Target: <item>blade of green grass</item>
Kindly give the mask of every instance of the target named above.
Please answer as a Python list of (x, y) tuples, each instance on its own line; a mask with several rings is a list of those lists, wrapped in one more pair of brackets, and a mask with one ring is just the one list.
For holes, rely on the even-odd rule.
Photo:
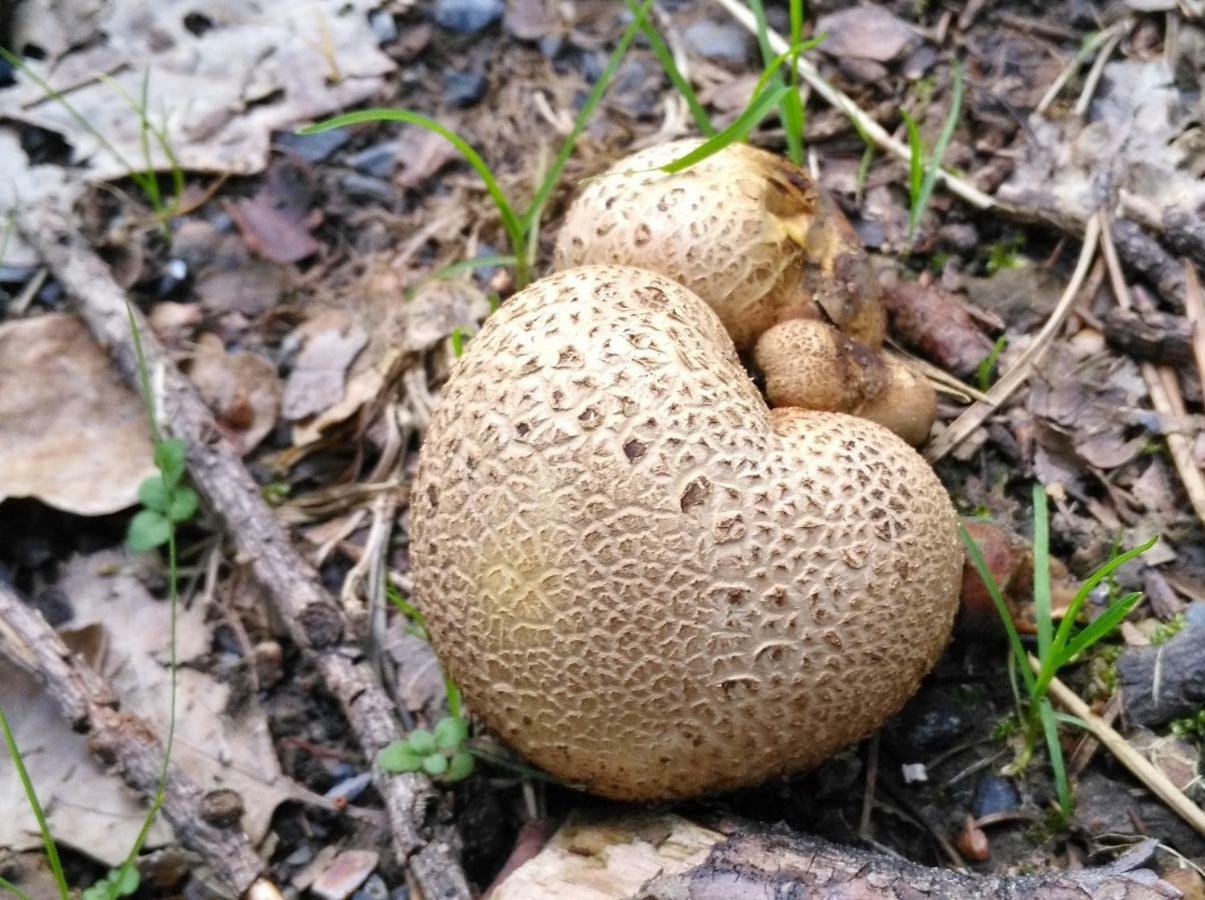
[(963, 76), (960, 62), (955, 60), (953, 67), (953, 93), (950, 110), (926, 166), (923, 180), (918, 197), (914, 203), (911, 211), (909, 225), (909, 239), (913, 237), (936, 184), (941, 168), (941, 164), (959, 119), (963, 95)]
[(746, 108), (731, 124), (696, 148), (683, 156), (661, 167), (661, 171), (672, 173), (682, 171), (716, 153), (733, 143), (744, 139), (752, 128), (765, 118), (778, 104), (782, 97), (790, 88), (786, 85), (770, 86)]
[(901, 109), (900, 113), (906, 125), (910, 149), (910, 176), (909, 181), (910, 209), (916, 207), (923, 181), (925, 150), (924, 143), (915, 120), (906, 110)]
[(512, 255), (499, 255), (480, 256), (456, 261), (432, 272), (404, 291), (405, 300), (411, 300), (423, 287), (432, 282), (451, 278), (464, 271), (469, 271), (493, 266), (502, 267), (514, 266), (518, 260)]
[(1058, 657), (1069, 641), (1074, 624), (1079, 612), (1090, 593), (1119, 567), (1149, 550), (1158, 540), (1158, 534), (1140, 545), (1113, 557), (1091, 574), (1082, 584), (1069, 605), (1052, 643), (1052, 653)]
[(70, 894), (56, 845), (34, 787), (24, 763), (23, 757), (17, 745), (8, 720), (2, 707), (0, 707), (0, 730), (3, 734), (8, 753), (16, 770), (27, 800), (37, 822), (51, 871), (62, 900), (69, 900)]
[[(529, 205), (521, 217), (521, 224), (525, 233), (529, 233), (533, 222), (547, 202), (559, 179), (564, 167), (572, 153), (578, 138), (584, 129), (595, 108), (601, 100), (635, 37), (642, 30), (652, 5), (652, 0), (646, 0), (635, 12), (633, 20), (625, 30), (609, 59), (606, 67), (595, 83), (575, 121), (572, 129), (562, 145), (553, 163)], [(522, 256), (516, 248), (515, 255)]]
[(801, 98), (799, 94), (798, 67), (804, 15), (803, 0), (790, 0), (789, 6), (790, 24), (790, 32), (789, 43), (792, 49), (789, 61), (788, 83), (792, 89), (783, 97), (780, 111), (787, 148), (787, 157), (798, 166), (803, 166), (804, 151), (803, 144), (804, 112)]
[(123, 154), (87, 119), (69, 102), (63, 94), (55, 89), (39, 75), (27, 66), (22, 59), (3, 47), (0, 47), (0, 54), (6, 61), (32, 80), (43, 92), (48, 97), (54, 100), (63, 107), (78, 125), (94, 137), (137, 182), (136, 169)]
[(775, 57), (769, 40), (769, 27), (762, 0), (748, 0), (756, 22), (756, 34), (764, 66), (768, 66)]
[(1019, 670), (1028, 693), (1032, 698), (1035, 682), (1035, 677), (1029, 666), (1028, 657), (1000, 588), (985, 560), (977, 543), (964, 526), (960, 525), (960, 532), (963, 542), (975, 568), (988, 589), (1006, 630), (1012, 652), (1017, 661)]
[(1053, 708), (1049, 699), (1044, 696), (1039, 702), (1039, 713), (1046, 742), (1052, 770), (1054, 777), (1060, 810), (1064, 821), (1070, 816), (1072, 804), (1068, 780)]
[(1033, 545), (1033, 593), (1038, 643), (1038, 658), (1044, 661), (1049, 658), (1053, 633), (1051, 602), (1049, 552), (1049, 529), (1046, 492), (1041, 482), (1035, 482), (1032, 489), (1034, 530)]
[(1107, 635), (1112, 632), (1142, 598), (1142, 592), (1134, 592), (1117, 600), (1103, 613), (1082, 629), (1068, 644), (1063, 654), (1065, 661), (1069, 661)]
[[(651, 20), (645, 19), (642, 32), (649, 43), (662, 68), (675, 88), (684, 99), (700, 132), (705, 136), (715, 135), (716, 131), (706, 111), (698, 99), (691, 84), (682, 74), (676, 64), (673, 54)], [(635, 14), (639, 11), (635, 0), (626, 0), (628, 8)]]
[(404, 109), (388, 108), (372, 108), (339, 115), (299, 129), (298, 134), (313, 134), (345, 126), (381, 121), (400, 122), (417, 126), (433, 132), (447, 139), (480, 176), (497, 208), (516, 260), (516, 281), (519, 287), (525, 286), (527, 277), (525, 229), (488, 165), (476, 150), (459, 135), (439, 122), (419, 113)]
[(0, 876), (0, 889), (9, 892), (21, 900), (31, 900), (30, 896), (11, 882)]

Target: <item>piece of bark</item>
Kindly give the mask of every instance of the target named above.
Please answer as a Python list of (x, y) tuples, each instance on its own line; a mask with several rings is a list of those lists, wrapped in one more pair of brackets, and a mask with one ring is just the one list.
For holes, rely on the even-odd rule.
[(993, 342), (976, 324), (957, 297), (933, 285), (923, 285), (917, 282), (900, 282), (884, 291), (884, 303), (889, 315), (892, 332), (904, 343), (914, 348), (937, 365), (963, 378), (976, 374), (979, 365), (993, 350)]
[(1180, 892), (1149, 870), (1117, 871), (1115, 866), (1024, 876), (981, 876), (928, 867), (850, 847), (842, 847), (817, 838), (778, 831), (742, 831), (713, 846), (705, 862), (686, 870), (660, 876), (645, 884), (631, 900), (763, 900), (781, 897), (821, 897), (845, 900), (903, 900), (909, 898), (957, 898), (965, 900), (1017, 900), (1040, 897), (1044, 900), (1086, 900), (1092, 898), (1115, 900), (1153, 900), (1180, 897)]
[(1177, 897), (1178, 893), (1149, 870), (1138, 869), (1151, 858), (1158, 843), (1150, 839), (1103, 867), (1022, 877), (981, 876), (934, 868), (788, 831), (731, 819), (706, 827), (676, 814), (583, 812), (574, 812), (543, 849), (497, 886), (490, 900), (768, 900), (772, 898), (831, 898), (835, 900), (879, 900), (937, 898), (968, 900), (1040, 898), (1047, 900), (1080, 900), (1098, 897), (1113, 900), (1148, 900)]
[[(68, 648), (40, 614), (25, 604), (10, 586), (0, 580), (0, 654), (43, 684), (74, 730), (88, 735), (88, 748), (102, 766), (115, 771), (125, 783), (150, 801), (157, 792), (164, 752), (154, 726), (137, 715), (122, 709), (118, 698), (104, 679)], [(231, 898), (241, 896), (255, 883), (258, 891), (275, 891), (261, 876), (262, 863), (236, 821), (218, 826), (205, 817), (206, 792), (173, 762), (168, 768), (162, 812), (182, 845), (198, 854)]]
[(1174, 300), (1179, 309), (1184, 309), (1185, 281), (1183, 263), (1167, 252), (1159, 242), (1135, 222), (1120, 217), (1111, 223), (1111, 233), (1120, 255), (1127, 265), (1144, 276), (1166, 300)]
[(1106, 339), (1111, 346), (1135, 359), (1166, 365), (1190, 364), (1193, 359), (1191, 343), (1191, 327), (1185, 317), (1158, 311), (1142, 311), (1113, 308), (1104, 315), (1102, 322)]
[(1205, 704), (1205, 628), (1188, 626), (1161, 645), (1127, 648), (1119, 658), (1116, 665), (1126, 721), (1135, 725), (1156, 726), (1176, 718), (1195, 713)]
[[(335, 697), (366, 757), (372, 761), (374, 783), (384, 802), (398, 859), (406, 863), (428, 900), (468, 900), (471, 894), (457, 855), (458, 840), (447, 811), (428, 778), (417, 773), (393, 774), (383, 771), (375, 761), (379, 749), (403, 736), (392, 705), (339, 606), (323, 587), (314, 568), (297, 551), (232, 446), (221, 435), (211, 413), (188, 378), (181, 373), (139, 313), (134, 312), (163, 430), (185, 443), (188, 469), (194, 483), (219, 518), (297, 647), (313, 661), (326, 689)], [(17, 225), (75, 302), (98, 342), (105, 346), (128, 382), (137, 387), (140, 383), (124, 293), (113, 280), (103, 262), (77, 232), (69, 214), (48, 204), (20, 210)]]

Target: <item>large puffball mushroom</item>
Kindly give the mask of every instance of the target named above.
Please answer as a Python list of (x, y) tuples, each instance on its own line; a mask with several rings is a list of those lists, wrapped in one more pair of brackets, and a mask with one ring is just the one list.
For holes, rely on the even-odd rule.
[(915, 447), (926, 441), (936, 416), (936, 395), (932, 386), (900, 357), (885, 352), (877, 353), (825, 323), (816, 320), (792, 319), (774, 325), (759, 337), (753, 358), (765, 377), (765, 393), (771, 406), (852, 413), (885, 426)]
[(492, 315), (455, 364), (427, 432), (410, 501), (414, 587), (436, 651), (473, 711), (527, 758), (567, 782), (618, 800), (681, 797), (732, 788), (806, 768), (871, 732), (903, 704), (938, 657), (949, 635), (961, 584), (963, 555), (951, 502), (932, 470), (913, 449), (880, 425), (843, 414), (766, 407), (716, 315), (696, 295), (663, 276), (629, 267), (591, 266), (562, 271), (525, 288)]
[(586, 186), (567, 212), (556, 242), (555, 265), (558, 269), (597, 263), (630, 265), (664, 274), (699, 295), (716, 311), (739, 351), (752, 348), (758, 336), (780, 319), (805, 315), (817, 306), (845, 333), (877, 350), (885, 335), (886, 320), (878, 282), (847, 218), (805, 172), (785, 158), (742, 143), (733, 144), (676, 174), (656, 171), (699, 146), (699, 139), (687, 139), (654, 146), (622, 159)]

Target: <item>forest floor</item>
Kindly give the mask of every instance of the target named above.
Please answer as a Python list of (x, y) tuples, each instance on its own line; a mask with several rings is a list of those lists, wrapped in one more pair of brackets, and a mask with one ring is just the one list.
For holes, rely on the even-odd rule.
[[(24, 230), (22, 215), (40, 205), (68, 205), (76, 228), (194, 386), (329, 594), (378, 611), (371, 665), (406, 727), (437, 722), (447, 705), (433, 652), (386, 595), (410, 596), (406, 494), (427, 422), (456, 351), (515, 287), (502, 220), (481, 180), (444, 138), (413, 125), (368, 122), (303, 137), (297, 127), (357, 107), (405, 107), (445, 123), (484, 155), (505, 194), (527, 203), (633, 14), (619, 2), (460, 0), (277, 4), (274, 18), (253, 19), (232, 2), (156, 4), (153, 25), (122, 0), (99, 12), (84, 4), (18, 4), (0, 39), (73, 104), (75, 117), (22, 70), (0, 71), (0, 206), (11, 209), (0, 257), (0, 580), (108, 681), (123, 703), (167, 733), (169, 624), (166, 555), (124, 549), (141, 481), (153, 472), (143, 406), (78, 317), (79, 295)], [(849, 218), (877, 267), (897, 344), (968, 386), (943, 390), (929, 456), (961, 515), (978, 523), (1021, 629), (1033, 634), (1032, 484), (1046, 486), (1056, 609), (1109, 554), (1159, 535), (1157, 545), (1090, 593), (1086, 620), (1131, 589), (1144, 595), (1124, 623), (1061, 674), (1068, 687), (1195, 804), (1205, 714), (1205, 562), (1201, 346), (1195, 340), (1202, 299), (1192, 266), (1205, 266), (1205, 31), (1198, 2), (900, 3), (809, 3), (805, 31), (827, 37), (804, 58), (905, 147), (907, 110), (931, 149), (952, 110), (956, 61), (966, 88), (943, 165), (984, 200), (938, 186), (910, 238), (909, 160), (869, 147), (850, 117), (805, 86), (805, 164)], [(1044, 750), (1021, 772), (1005, 774), (1019, 729), (1007, 643), (994, 606), (980, 591), (962, 610), (951, 645), (912, 701), (876, 735), (804, 775), (656, 811), (697, 821), (765, 823), (926, 864), (990, 876), (1081, 869), (1154, 838), (1145, 860), (1188, 897), (1205, 897), (1205, 837), (1076, 723), (1058, 726), (1076, 803), (1066, 823), (1053, 814), (1057, 791)], [(422, 896), (399, 856), (369, 762), (320, 668), (269, 603), (226, 514), (207, 505), (178, 529), (181, 584), (177, 761), (206, 790), (219, 784), (241, 794), (242, 828), (281, 890), (342, 897)], [(90, 885), (126, 857), (146, 805), (105, 768), (6, 639), (0, 617), (0, 696), (75, 887)], [(475, 774), (435, 790), (444, 825), (454, 824), (469, 885), (485, 891), (514, 850), (527, 857), (564, 817), (613, 807), (529, 772), (483, 733)], [(581, 181), (633, 150), (696, 133), (688, 109), (645, 40), (637, 39), (618, 69), (544, 208), (533, 270), (548, 271), (559, 220)], [(763, 66), (756, 37), (720, 2), (660, 0), (652, 17), (718, 127), (745, 109)], [(56, 896), (16, 769), (0, 763), (0, 874), (35, 898)], [(197, 865), (157, 824), (140, 868), (151, 893), (206, 895)], [(163, 216), (146, 195), (139, 104), (165, 128), (182, 180), (174, 198), (170, 163), (152, 139)], [(781, 152), (783, 126), (772, 114), (748, 135), (753, 144)], [(1011, 376), (1017, 385), (995, 406), (979, 398)], [(770, 26), (789, 32), (786, 4), (768, 4)], [(428, 281), (442, 267), (474, 258), (480, 263)], [(1083, 249), (1094, 222), (1104, 223), (1099, 248)]]

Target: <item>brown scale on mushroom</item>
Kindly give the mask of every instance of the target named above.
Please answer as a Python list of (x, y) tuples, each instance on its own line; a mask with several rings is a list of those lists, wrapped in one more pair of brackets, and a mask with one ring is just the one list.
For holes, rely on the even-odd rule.
[(768, 394), (772, 405), (850, 412), (882, 423), (916, 446), (926, 440), (935, 414), (936, 398), (931, 386), (899, 357), (876, 357), (885, 335), (886, 318), (878, 282), (850, 224), (831, 198), (801, 169), (780, 156), (743, 144), (734, 144), (679, 173), (667, 174), (656, 170), (692, 150), (701, 142), (690, 139), (654, 146), (623, 159), (587, 186), (568, 211), (556, 243), (555, 266), (559, 269), (594, 263), (630, 265), (664, 274), (696, 293), (715, 310), (739, 351), (754, 350), (768, 383), (779, 387)]
[(963, 562), (953, 509), (935, 474), (913, 449), (873, 422), (838, 413), (766, 408), (718, 317), (690, 291), (655, 273), (626, 267), (590, 266), (558, 273), (521, 291), (491, 317), (457, 363), (426, 435), (411, 506), (415, 586), (434, 646), (473, 710), (527, 758), (568, 782), (620, 800), (678, 797), (733, 788), (810, 766), (875, 729), (909, 697), (944, 647), (957, 603)]

